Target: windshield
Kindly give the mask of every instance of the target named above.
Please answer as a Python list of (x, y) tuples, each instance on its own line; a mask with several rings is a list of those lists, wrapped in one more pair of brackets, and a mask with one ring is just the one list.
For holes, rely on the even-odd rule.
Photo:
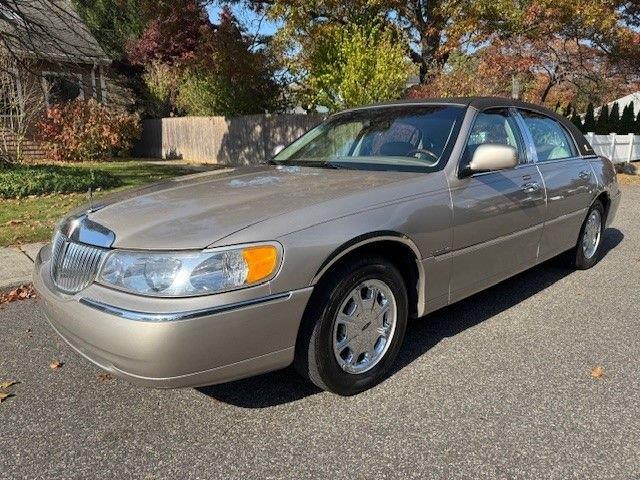
[(273, 160), (277, 164), (314, 166), (333, 168), (351, 168), (392, 167), (400, 169), (404, 167), (435, 169), (440, 163), (447, 146), (463, 116), (464, 107), (448, 105), (405, 106), (401, 105), (357, 110), (337, 115), (307, 133), (279, 153)]

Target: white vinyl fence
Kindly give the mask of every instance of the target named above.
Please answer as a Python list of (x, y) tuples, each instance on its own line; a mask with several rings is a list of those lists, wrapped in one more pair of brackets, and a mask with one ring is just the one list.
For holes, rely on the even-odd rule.
[(615, 163), (620, 163), (637, 160), (640, 160), (640, 135), (618, 135), (613, 133), (609, 135), (596, 135), (593, 133), (589, 133), (585, 136), (597, 154), (611, 159)]

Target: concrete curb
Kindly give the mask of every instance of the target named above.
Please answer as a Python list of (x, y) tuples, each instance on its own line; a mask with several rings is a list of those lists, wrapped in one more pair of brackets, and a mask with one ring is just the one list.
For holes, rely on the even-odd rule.
[(31, 283), (33, 266), (36, 255), (45, 243), (34, 243), (32, 244), (27, 244), (11, 247), (0, 248), (0, 291), (5, 291), (21, 285)]

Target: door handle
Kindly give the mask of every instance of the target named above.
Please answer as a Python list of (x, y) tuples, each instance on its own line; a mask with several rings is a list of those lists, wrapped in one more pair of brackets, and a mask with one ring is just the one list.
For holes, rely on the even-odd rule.
[(582, 179), (587, 179), (591, 177), (591, 172), (584, 170), (579, 172), (579, 177)]
[(536, 182), (530, 182), (523, 184), (521, 188), (524, 192), (528, 193), (532, 193), (537, 191), (540, 189), (540, 185)]

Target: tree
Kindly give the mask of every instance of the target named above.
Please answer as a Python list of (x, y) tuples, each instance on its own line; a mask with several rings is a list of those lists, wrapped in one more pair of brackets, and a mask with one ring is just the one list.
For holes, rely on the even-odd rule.
[(309, 107), (322, 106), (332, 111), (339, 109), (396, 98), (400, 96), (412, 71), (411, 63), (406, 57), (404, 47), (398, 33), (390, 28), (379, 24), (364, 26), (351, 24), (341, 27), (327, 26), (321, 39), (303, 44), (302, 66), (305, 72), (304, 85), (301, 96)]
[(142, 8), (140, 0), (73, 0), (73, 4), (86, 25), (108, 56), (114, 60), (125, 60), (125, 46), (142, 35), (149, 20), (144, 8)]
[(32, 75), (26, 65), (18, 65), (7, 57), (0, 57), (0, 165), (8, 163), (17, 163), (23, 161), (25, 143), (29, 135), (33, 131), (46, 108), (45, 96), (39, 78)]
[(596, 132), (596, 126), (595, 111), (593, 103), (589, 103), (585, 116), (583, 127), (583, 131), (587, 133)]
[(476, 48), (496, 39), (507, 40), (513, 37), (525, 37), (531, 42), (544, 42), (550, 39), (565, 40), (587, 45), (610, 57), (623, 58), (622, 47), (630, 45), (629, 39), (633, 32), (631, 27), (638, 14), (633, 2), (626, 0), (581, 0), (519, 0), (516, 5), (511, 1), (479, 0), (354, 0), (347, 2), (340, 0), (217, 0), (223, 3), (244, 3), (273, 19), (284, 21), (284, 27), (279, 34), (287, 46), (298, 45), (303, 38), (318, 38), (322, 31), (319, 27), (329, 24), (335, 25), (362, 24), (373, 19), (386, 21), (404, 30), (407, 40), (406, 47), (411, 60), (419, 67), (421, 83), (428, 83), (444, 71), (451, 53), (469, 53), (469, 47)]
[(186, 63), (177, 87), (176, 106), (189, 115), (224, 115), (228, 116), (258, 113), (277, 110), (281, 87), (274, 79), (274, 67), (266, 50), (253, 48), (252, 42), (229, 9), (223, 9), (220, 15), (219, 24), (214, 27), (207, 44), (199, 49), (198, 54)]
[(595, 134), (605, 135), (611, 133), (611, 130), (609, 126), (609, 119), (610, 117), (608, 104), (601, 107), (596, 123), (595, 130)]
[(133, 64), (144, 65), (159, 62), (176, 66), (180, 66), (194, 59), (200, 55), (202, 50), (206, 50), (213, 33), (213, 29), (203, 5), (193, 0), (180, 0), (160, 9), (156, 17), (151, 20), (139, 38), (131, 40), (126, 46), (126, 50), (129, 61)]
[(626, 105), (623, 111), (622, 115), (620, 119), (620, 126), (617, 133), (624, 134), (634, 133), (635, 113), (635, 106), (633, 101)]
[(619, 133), (620, 125), (620, 114), (619, 105), (616, 101), (612, 106), (610, 110), (608, 124), (609, 131)]

